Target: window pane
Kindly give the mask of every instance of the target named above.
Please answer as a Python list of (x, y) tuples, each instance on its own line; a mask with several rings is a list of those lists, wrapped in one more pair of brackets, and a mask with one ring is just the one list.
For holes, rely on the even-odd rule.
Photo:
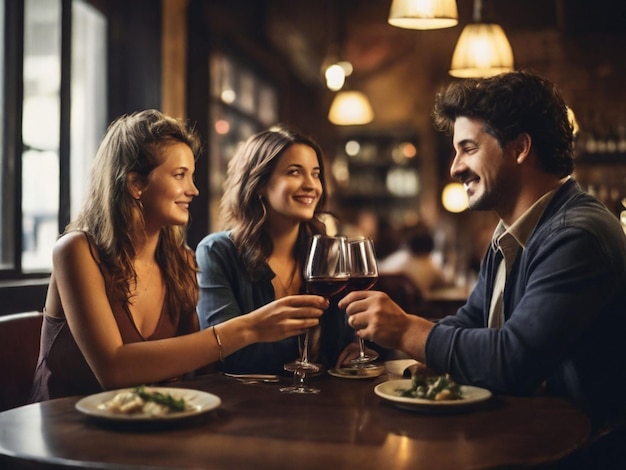
[(106, 18), (96, 9), (81, 0), (74, 0), (72, 7), (72, 37), (71, 132), (70, 167), (71, 219), (75, 218), (83, 201), (87, 185), (89, 168), (101, 139), (106, 129), (106, 26)]
[(24, 92), (22, 134), (24, 149), (22, 156), (22, 185), (23, 239), (22, 267), (25, 272), (51, 269), (51, 250), (58, 233), (59, 171), (60, 91), (60, 47), (61, 5), (59, 0), (25, 0), (24, 50)]

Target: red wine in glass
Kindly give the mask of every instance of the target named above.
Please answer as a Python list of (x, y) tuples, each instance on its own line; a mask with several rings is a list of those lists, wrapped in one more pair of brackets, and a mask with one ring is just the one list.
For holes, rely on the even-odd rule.
[(347, 275), (346, 277), (321, 277), (311, 278), (306, 281), (306, 289), (308, 293), (322, 296), (328, 299), (332, 296), (337, 294), (346, 288), (349, 282)]
[(353, 291), (368, 290), (374, 286), (378, 279), (378, 275), (358, 275), (352, 274), (347, 284), (346, 290)]

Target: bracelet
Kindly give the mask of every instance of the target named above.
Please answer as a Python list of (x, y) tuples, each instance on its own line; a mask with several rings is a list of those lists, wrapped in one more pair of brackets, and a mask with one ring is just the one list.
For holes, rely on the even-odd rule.
[(219, 351), (219, 356), (220, 362), (224, 363), (223, 350), (222, 343), (220, 338), (216, 330), (215, 325), (213, 325), (212, 328), (218, 347)]

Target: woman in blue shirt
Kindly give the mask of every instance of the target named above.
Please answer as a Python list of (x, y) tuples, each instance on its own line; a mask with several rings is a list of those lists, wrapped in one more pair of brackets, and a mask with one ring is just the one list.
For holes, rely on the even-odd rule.
[[(226, 230), (208, 235), (197, 245), (196, 254), (199, 270), (200, 295), (198, 309), (201, 328), (206, 328), (252, 311), (298, 309), (298, 294), (304, 293), (302, 267), (313, 234), (327, 232), (321, 218), (327, 199), (322, 152), (317, 143), (310, 138), (284, 126), (276, 126), (251, 137), (239, 147), (229, 164), (221, 206), (221, 213)], [(223, 371), (234, 373), (254, 373), (283, 374), (283, 365), (299, 357), (298, 338), (291, 338), (276, 342), (250, 345), (224, 358)], [(342, 351), (354, 338), (353, 330), (347, 325), (345, 316), (331, 299), (331, 305), (322, 317), (320, 323), (319, 348), (314, 347), (312, 353), (316, 362), (327, 368), (334, 367)]]

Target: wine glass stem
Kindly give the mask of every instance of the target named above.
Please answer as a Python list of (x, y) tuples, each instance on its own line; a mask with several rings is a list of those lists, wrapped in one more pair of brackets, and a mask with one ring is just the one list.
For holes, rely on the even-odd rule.
[(365, 357), (364, 348), (364, 342), (363, 338), (359, 337), (359, 358), (362, 359)]
[(302, 369), (297, 369), (294, 371), (293, 380), (293, 385), (295, 388), (304, 389), (306, 385), (306, 371)]
[(309, 333), (310, 329), (307, 329), (304, 336), (304, 342), (302, 350), (301, 358), (301, 362), (305, 364), (309, 363), (308, 362), (308, 353)]

